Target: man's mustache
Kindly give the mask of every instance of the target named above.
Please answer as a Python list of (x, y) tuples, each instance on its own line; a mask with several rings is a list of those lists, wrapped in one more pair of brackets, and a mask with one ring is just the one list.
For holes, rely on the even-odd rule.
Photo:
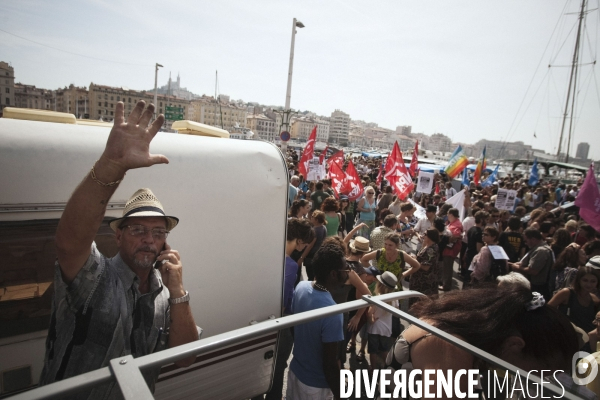
[(139, 247), (135, 252), (136, 254), (140, 252), (149, 252), (154, 253), (155, 258), (158, 254), (158, 253), (156, 249), (149, 246)]

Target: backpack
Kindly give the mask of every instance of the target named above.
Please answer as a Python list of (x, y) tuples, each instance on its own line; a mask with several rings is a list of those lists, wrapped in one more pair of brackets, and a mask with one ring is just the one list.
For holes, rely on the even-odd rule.
[(492, 257), (492, 262), (490, 268), (490, 280), (495, 281), (498, 276), (505, 275), (507, 274), (507, 260), (496, 260), (496, 259)]

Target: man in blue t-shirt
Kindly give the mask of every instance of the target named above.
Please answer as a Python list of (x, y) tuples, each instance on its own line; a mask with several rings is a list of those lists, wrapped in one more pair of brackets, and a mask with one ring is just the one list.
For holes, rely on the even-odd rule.
[[(340, 393), (339, 380), (340, 368), (337, 362), (338, 342), (344, 340), (343, 325), (343, 314), (339, 314), (299, 325), (294, 328), (294, 344), (293, 357), (289, 371), (286, 398), (290, 400), (313, 398), (327, 398), (332, 395), (339, 399)], [(344, 258), (344, 252), (337, 243), (326, 243), (318, 250), (313, 259), (313, 265), (315, 269), (315, 282), (303, 281), (297, 285), (292, 302), (292, 312), (295, 314), (337, 304), (331, 296), (330, 291), (347, 281), (350, 269)]]

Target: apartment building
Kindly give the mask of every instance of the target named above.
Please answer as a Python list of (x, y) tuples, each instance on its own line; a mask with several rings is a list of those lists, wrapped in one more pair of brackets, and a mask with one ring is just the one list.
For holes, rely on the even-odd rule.
[(0, 115), (1, 115), (3, 108), (9, 106), (15, 106), (14, 87), (14, 69), (9, 63), (5, 62), (0, 62)]
[(54, 94), (54, 99), (56, 106), (54, 109), (56, 111), (74, 114), (76, 118), (90, 119), (91, 115), (89, 111), (89, 94), (87, 88), (83, 87), (77, 87), (72, 84), (62, 89), (57, 89)]
[(263, 114), (248, 114), (246, 118), (246, 127), (251, 130), (254, 134), (254, 138), (272, 142), (279, 139), (279, 128), (275, 120), (268, 117)]
[(33, 85), (27, 85), (19, 83), (15, 83), (14, 88), (14, 106), (20, 108), (24, 108), (46, 110), (54, 111), (55, 98), (54, 97), (54, 91), (45, 89), (37, 88)]
[(204, 95), (200, 99), (192, 100), (190, 103), (188, 116), (190, 120), (201, 123), (221, 128), (231, 132), (237, 129), (247, 127), (247, 113), (246, 108), (233, 104), (228, 101), (217, 100), (213, 97)]
[[(125, 105), (125, 119), (139, 100), (144, 100), (147, 104), (154, 103), (154, 93), (143, 91), (139, 91), (131, 90), (125, 87), (114, 87), (94, 84), (92, 82), (89, 87), (89, 115), (90, 119), (102, 119), (106, 121), (112, 121), (114, 118), (114, 112), (117, 102), (123, 101)], [(190, 101), (177, 98), (173, 96), (158, 95), (156, 107), (159, 114), (164, 113), (167, 106), (182, 108), (184, 119), (188, 119)], [(173, 121), (166, 121), (165, 126), (169, 130)]]
[(292, 138), (302, 141), (307, 141), (314, 127), (317, 126), (316, 142), (328, 142), (329, 136), (329, 130), (330, 126), (328, 121), (309, 117), (300, 117), (293, 120), (290, 133)]
[(349, 115), (341, 111), (336, 109), (331, 115), (330, 119), (329, 136), (329, 143), (337, 144), (341, 146), (347, 146), (349, 142), (350, 119)]
[(447, 136), (441, 133), (435, 133), (429, 138), (427, 150), (435, 151), (448, 152), (453, 151), (452, 146), (452, 140)]

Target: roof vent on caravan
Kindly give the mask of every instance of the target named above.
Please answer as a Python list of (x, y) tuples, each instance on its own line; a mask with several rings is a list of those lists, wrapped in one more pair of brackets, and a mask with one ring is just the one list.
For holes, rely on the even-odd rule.
[(11, 107), (6, 107), (3, 111), (3, 118), (34, 121), (52, 122), (70, 124), (76, 124), (76, 117), (72, 114), (52, 111), (32, 109), (17, 108)]
[(197, 122), (186, 120), (181, 120), (173, 122), (172, 129), (177, 130), (181, 134), (185, 134), (203, 136), (226, 138), (229, 138), (230, 136), (229, 132), (225, 130)]

